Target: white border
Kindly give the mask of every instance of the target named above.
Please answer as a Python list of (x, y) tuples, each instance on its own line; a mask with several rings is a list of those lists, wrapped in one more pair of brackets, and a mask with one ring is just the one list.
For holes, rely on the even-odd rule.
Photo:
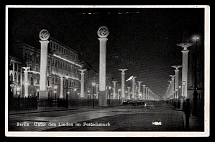
[(205, 5), (8, 5), (5, 7), (12, 8), (209, 8), (209, 6)]
[[(210, 90), (209, 92), (210, 86), (210, 6), (208, 5), (6, 5), (5, 9), (6, 13), (5, 18), (6, 23), (5, 28), (5, 37), (6, 35), (5, 41), (6, 45), (5, 52), (6, 57), (5, 55), (6, 60), (5, 65), (6, 72), (5, 79), (6, 83), (5, 84), (5, 93), (8, 94), (8, 38), (8, 8), (205, 8), (205, 86), (204, 90), (205, 96), (205, 132), (96, 132), (41, 132), (8, 132), (8, 105), (5, 105), (5, 136), (10, 137), (15, 137), (13, 136), (20, 137), (25, 136), (25, 137), (29, 136), (46, 137), (150, 137), (192, 137), (190, 136), (199, 137), (207, 137), (211, 135), (209, 134), (210, 128), (210, 94)], [(5, 104), (8, 104), (8, 95), (5, 95)]]

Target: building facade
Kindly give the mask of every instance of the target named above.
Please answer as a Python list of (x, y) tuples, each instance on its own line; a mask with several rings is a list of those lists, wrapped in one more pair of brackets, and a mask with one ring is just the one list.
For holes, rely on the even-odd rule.
[[(80, 75), (78, 69), (81, 69), (83, 66), (78, 58), (78, 53), (65, 45), (54, 39), (50, 38), (48, 46), (47, 77), (47, 82), (48, 98), (56, 99), (61, 96), (65, 97), (66, 93), (68, 93), (68, 99), (77, 98), (79, 97), (80, 83)], [(18, 43), (14, 44), (12, 49), (9, 53), (10, 60), (9, 75), (10, 81), (13, 81), (12, 87), (13, 97), (18, 97), (20, 94), (20, 97), (24, 97), (25, 92), (24, 91), (24, 87), (23, 83), (28, 82), (28, 97), (35, 97), (39, 95), (40, 67), (40, 47), (36, 47), (29, 45), (25, 43)], [(26, 81), (24, 79), (24, 71), (23, 67), (30, 67), (28, 71), (28, 80)]]

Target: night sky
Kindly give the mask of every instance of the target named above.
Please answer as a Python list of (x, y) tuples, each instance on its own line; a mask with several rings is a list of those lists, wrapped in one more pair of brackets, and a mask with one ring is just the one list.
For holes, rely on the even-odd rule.
[[(190, 41), (192, 35), (197, 34), (201, 36), (202, 42), (204, 41), (204, 8), (9, 8), (8, 19), (9, 44), (19, 42), (25, 42), (31, 45), (40, 47), (39, 40), (39, 33), (41, 29), (47, 29), (50, 33), (51, 37), (79, 52), (80, 58), (85, 60), (92, 65), (95, 70), (99, 71), (99, 43), (97, 31), (100, 26), (107, 26), (109, 30), (109, 34), (107, 44), (107, 74), (111, 75), (112, 78), (120, 83), (121, 81), (121, 72), (117, 69), (124, 68), (128, 69), (125, 75), (126, 79), (132, 75), (137, 77), (137, 80), (148, 86), (154, 92), (158, 95), (162, 96), (165, 94), (170, 74), (174, 74), (174, 68), (170, 67), (173, 65), (182, 65), (182, 57), (181, 48), (176, 45), (176, 44), (186, 40)], [(203, 47), (203, 43), (199, 44)]]

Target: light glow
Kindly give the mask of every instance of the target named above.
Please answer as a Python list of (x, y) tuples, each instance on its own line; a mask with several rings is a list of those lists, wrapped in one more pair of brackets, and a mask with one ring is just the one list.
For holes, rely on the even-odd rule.
[(58, 58), (68, 62), (77, 66), (81, 67), (83, 66), (76, 63), (61, 57), (55, 54), (52, 55)]

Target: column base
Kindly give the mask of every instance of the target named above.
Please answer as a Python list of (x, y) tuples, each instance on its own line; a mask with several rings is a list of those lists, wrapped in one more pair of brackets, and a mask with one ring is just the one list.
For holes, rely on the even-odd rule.
[(98, 98), (99, 102), (99, 104), (97, 105), (102, 106), (108, 106), (107, 103), (106, 91), (100, 91), (99, 94)]
[(123, 103), (126, 99), (125, 98), (121, 98), (120, 100), (120, 104), (124, 104)]
[(39, 100), (42, 99), (48, 99), (48, 91), (44, 90), (46, 91), (39, 91)]
[(50, 99), (49, 101), (48, 98), (48, 91), (44, 90), (46, 91), (39, 91), (39, 96), (38, 100), (39, 98), (38, 103), (38, 108), (40, 109), (41, 108), (50, 107), (51, 105)]

